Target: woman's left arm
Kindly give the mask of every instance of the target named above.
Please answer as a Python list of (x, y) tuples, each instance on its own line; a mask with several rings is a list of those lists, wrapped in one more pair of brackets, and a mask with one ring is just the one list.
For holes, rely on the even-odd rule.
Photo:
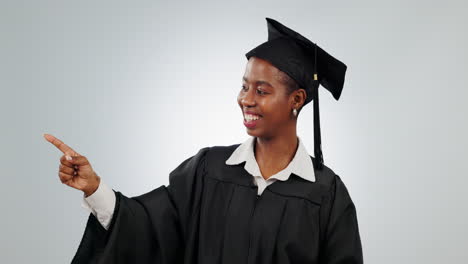
[(360, 237), (356, 210), (355, 206), (350, 196), (346, 187), (339, 176), (335, 174), (335, 181), (332, 188), (331, 209), (325, 238), (323, 262), (325, 264), (363, 264), (363, 257), (361, 241)]

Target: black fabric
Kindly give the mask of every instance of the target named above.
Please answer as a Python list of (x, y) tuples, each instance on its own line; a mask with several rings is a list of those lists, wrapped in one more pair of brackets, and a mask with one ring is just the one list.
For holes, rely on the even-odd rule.
[(318, 89), (314, 89), (314, 97), (315, 97), (313, 106), (314, 108), (314, 153), (315, 157), (317, 160), (318, 168), (319, 170), (323, 169), (323, 162), (324, 164), (321, 142), (321, 131), (320, 124), (319, 103), (319, 96)]
[[(328, 90), (337, 101), (339, 99), (343, 88), (347, 66), (342, 62), (332, 56), (316, 44), (295, 31), (289, 28), (275, 20), (267, 17), (268, 40), (254, 48), (245, 54), (246, 58), (255, 57), (268, 61), (274, 66), (288, 75), (297, 82), (299, 86), (305, 90), (307, 95), (304, 106), (314, 99), (314, 154), (318, 161), (318, 169), (321, 170), (324, 164), (321, 142), (318, 89), (320, 84)], [(317, 79), (313, 78), (316, 73)]]
[[(129, 198), (119, 192), (115, 192), (117, 200), (114, 215), (108, 231), (103, 228), (94, 215), (90, 214), (82, 240), (72, 263), (190, 263), (194, 264), (283, 263), (310, 263), (347, 264), (363, 263), (361, 244), (355, 207), (344, 184), (338, 175), (325, 166), (322, 170), (315, 170), (316, 182), (309, 182), (292, 173), (288, 181), (277, 181), (267, 187), (261, 196), (257, 196), (257, 188), (254, 184), (253, 178), (244, 168), (244, 163), (233, 166), (224, 163), (238, 145), (204, 148), (195, 155), (186, 160), (170, 173), (168, 187), (162, 186), (146, 194), (137, 197)], [(315, 167), (317, 162), (311, 157)]]

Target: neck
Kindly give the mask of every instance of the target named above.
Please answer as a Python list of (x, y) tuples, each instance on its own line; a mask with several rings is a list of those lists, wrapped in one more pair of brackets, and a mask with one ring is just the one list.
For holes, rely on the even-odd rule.
[[(286, 168), (293, 158), (297, 150), (299, 144), (295, 129), (293, 133), (289, 133), (279, 136), (268, 138), (264, 138), (256, 137), (255, 141), (255, 145), (254, 149), (255, 157), (262, 171), (270, 171), (266, 174), (272, 174), (285, 168)], [(267, 178), (272, 175), (264, 175), (263, 174), (264, 178)]]

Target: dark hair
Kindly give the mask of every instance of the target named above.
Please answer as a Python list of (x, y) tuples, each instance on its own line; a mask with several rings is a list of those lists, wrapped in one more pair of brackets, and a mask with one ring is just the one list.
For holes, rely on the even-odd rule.
[[(289, 95), (296, 90), (300, 89), (301, 88), (298, 83), (287, 74), (284, 72), (279, 70), (277, 75), (276, 76), (279, 81), (285, 85), (286, 89), (286, 95)], [(302, 106), (298, 109), (298, 113), (300, 113), (301, 110), (303, 106)]]

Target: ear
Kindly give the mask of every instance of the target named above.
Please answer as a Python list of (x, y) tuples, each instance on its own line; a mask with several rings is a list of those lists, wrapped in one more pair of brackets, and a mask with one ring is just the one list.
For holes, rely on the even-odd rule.
[(296, 109), (301, 109), (305, 102), (307, 95), (304, 89), (301, 88), (296, 90), (291, 94), (292, 98), (292, 107)]

